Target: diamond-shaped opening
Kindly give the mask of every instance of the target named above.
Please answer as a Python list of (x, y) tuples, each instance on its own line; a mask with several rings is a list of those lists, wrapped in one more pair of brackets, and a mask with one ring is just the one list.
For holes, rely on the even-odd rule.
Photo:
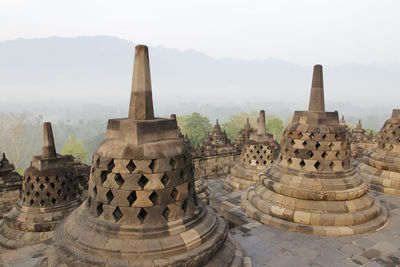
[(141, 208), (141, 209), (138, 215), (137, 214), (137, 218), (142, 222), (140, 223), (143, 223), (147, 216), (147, 213), (144, 208)]
[(263, 156), (261, 154), (260, 159), (263, 159)]
[(98, 157), (96, 161), (96, 166), (98, 167), (100, 164), (100, 158)]
[(256, 159), (256, 156), (254, 154), (253, 159)]
[(115, 181), (118, 185), (118, 186), (122, 186), (125, 182), (125, 181), (119, 173), (115, 175), (114, 179)]
[(296, 144), (295, 143), (294, 139), (292, 139), (290, 143), (292, 145)]
[(172, 194), (170, 194), (172, 198), (176, 201), (179, 200), (179, 191), (174, 188), (171, 193)]
[(322, 139), (324, 139), (325, 140), (327, 136), (325, 135), (327, 134), (323, 134)]
[(314, 133), (312, 133), (309, 135), (310, 139), (314, 139), (315, 137)]
[(183, 169), (181, 169), (180, 175), (179, 175), (182, 180), (185, 180), (185, 173)]
[(298, 156), (299, 156), (299, 150), (297, 148), (294, 152), (295, 155)]
[(112, 171), (115, 166), (113, 158), (109, 163), (108, 162), (107, 168), (109, 172), (113, 172)]
[(307, 153), (309, 157), (310, 158), (311, 158), (315, 155), (314, 154), (311, 150)]
[(334, 162), (332, 161), (329, 165), (332, 170), (335, 166)]
[(258, 150), (255, 152), (258, 154), (260, 154), (260, 151)]
[(40, 201), (40, 205), (43, 206), (45, 205), (45, 202), (42, 198)]
[(260, 147), (261, 151), (263, 148), (262, 144)]
[(35, 195), (38, 199), (40, 195), (39, 192), (36, 192)]
[(263, 165), (266, 165), (267, 163), (268, 162), (264, 160), (263, 163)]
[(56, 203), (56, 199), (54, 198), (52, 198), (51, 201), (53, 204), (54, 206)]
[(288, 166), (289, 165), (293, 164), (292, 163), (292, 159), (291, 158), (287, 159)]
[(173, 159), (171, 158), (169, 163), (172, 168), (172, 169), (176, 169), (176, 166), (177, 162)]
[(31, 178), (29, 175), (26, 180), (28, 182), (30, 182)]
[(152, 171), (153, 172), (154, 172), (153, 167), (154, 169), (154, 163), (155, 165), (154, 160), (151, 160), (150, 164), (148, 166)]
[(111, 201), (114, 199), (114, 195), (111, 190), (108, 190), (107, 194), (106, 192), (106, 197), (108, 201), (108, 204), (112, 202)]
[(257, 159), (255, 163), (256, 163), (257, 166), (259, 163), (259, 161)]
[(315, 145), (316, 149), (317, 149), (321, 146), (319, 142), (317, 141)]
[(112, 214), (116, 222), (118, 222), (123, 216), (123, 214), (119, 207), (118, 208), (117, 206)]
[(333, 149), (334, 145), (333, 143), (330, 143), (329, 146), (330, 149)]
[(31, 207), (34, 203), (34, 200), (32, 198), (29, 203)]
[(251, 148), (250, 153), (253, 153), (253, 150)]
[(55, 184), (54, 183), (50, 183), (50, 186), (53, 190), (55, 188)]
[(94, 197), (98, 196), (97, 195), (97, 188), (95, 185), (93, 188)]
[(51, 195), (50, 192), (47, 192), (46, 195), (48, 197), (52, 196)]
[(99, 203), (96, 209), (97, 213), (97, 217), (99, 217), (103, 212), (103, 204), (101, 203)]
[(326, 151), (325, 151), (321, 154), (322, 158), (324, 158), (325, 159), (327, 155)]
[(129, 204), (131, 207), (136, 200), (137, 198), (136, 194), (136, 191), (132, 191), (128, 196), (127, 199), (129, 203)]
[(102, 171), (100, 175), (100, 179), (102, 184), (107, 180), (107, 176), (108, 172), (106, 171)]
[(40, 179), (38, 176), (36, 179), (37, 184), (38, 182), (39, 184)]
[(64, 180), (61, 184), (62, 188), (63, 187), (65, 186), (65, 182)]
[(314, 165), (314, 167), (318, 170), (320, 166), (320, 162), (318, 161), (316, 161)]
[(167, 174), (164, 174), (162, 178), (161, 177), (161, 182), (165, 187), (169, 181), (169, 178)]
[(187, 212), (188, 206), (188, 199), (186, 198), (183, 202), (181, 209), (185, 212)]
[(301, 144), (305, 147), (307, 144), (306, 140), (305, 139), (304, 142)]
[(162, 215), (168, 222), (168, 219), (170, 214), (170, 210), (167, 206), (162, 213)]
[(136, 168), (136, 165), (134, 164), (132, 160), (130, 160), (126, 167), (131, 174)]
[(288, 134), (289, 137), (292, 137), (293, 134), (291, 130)]
[(55, 179), (57, 181), (59, 181), (59, 178), (56, 174)]
[(342, 161), (342, 166), (345, 170), (346, 167), (346, 165), (345, 161)]
[(337, 159), (338, 158), (340, 157), (340, 151), (337, 151), (335, 155)]
[(61, 194), (61, 190), (58, 190), (57, 193), (58, 196), (62, 195)]
[(138, 183), (142, 188), (143, 189), (148, 182), (149, 180), (143, 175), (141, 175), (140, 180), (139, 178)]
[(42, 184), (41, 183), (39, 187), (42, 191), (44, 189), (44, 185)]
[(64, 195), (62, 199), (64, 201), (66, 201), (67, 197), (67, 195)]
[(305, 163), (303, 159), (302, 159), (299, 164), (302, 168), (305, 166)]
[(158, 195), (154, 190), (150, 196), (149, 195), (150, 202), (151, 200), (153, 204), (157, 204), (159, 201), (159, 197)]
[(26, 195), (27, 194), (28, 197), (30, 195), (30, 191), (27, 191)]
[(45, 180), (45, 181), (47, 184), (50, 180), (46, 175)]
[(30, 186), (33, 191), (34, 188), (34, 184), (30, 184), (32, 185)]
[(303, 136), (304, 135), (300, 132), (298, 135), (299, 138), (302, 138)]

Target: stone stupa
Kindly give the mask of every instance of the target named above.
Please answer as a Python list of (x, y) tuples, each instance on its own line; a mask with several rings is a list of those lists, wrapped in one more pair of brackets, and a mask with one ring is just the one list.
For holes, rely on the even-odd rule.
[(352, 129), (352, 132), (350, 140), (351, 146), (351, 155), (354, 160), (354, 164), (357, 164), (360, 160), (361, 162), (362, 157), (366, 155), (369, 150), (373, 149), (376, 145), (376, 144), (371, 137), (366, 135), (361, 123), (361, 119), (359, 121), (354, 129)]
[(56, 153), (51, 124), (47, 122), (43, 124), (43, 140), (42, 155), (34, 156), (31, 163), (31, 167), (25, 170), (22, 183), (22, 195), (19, 201), (8, 214), (6, 214), (0, 224), (0, 243), (3, 247), (12, 248), (20, 247), (45, 240), (51, 238), (56, 227), (71, 211), (80, 205), (82, 199), (78, 186), (78, 181), (74, 174), (73, 166), (73, 156), (69, 155), (60, 155)]
[(22, 185), (22, 179), (20, 175), (16, 172), (13, 164), (11, 164), (7, 158), (5, 153), (3, 153), (3, 157), (0, 162), (0, 219), (17, 203), (20, 198), (20, 194)]
[(226, 190), (231, 192), (233, 191), (246, 189), (255, 183), (259, 180), (259, 174), (264, 170), (269, 167), (278, 156), (279, 150), (279, 144), (274, 140), (273, 135), (266, 132), (265, 115), (265, 111), (261, 109), (258, 121), (257, 133), (252, 133), (244, 145), (240, 158), (231, 170), (231, 174), (224, 181), (222, 187)]
[(400, 109), (393, 109), (391, 118), (386, 121), (377, 136), (377, 140), (378, 142), (377, 147), (367, 153), (367, 155), (363, 157), (362, 161), (358, 167), (358, 171), (367, 182), (371, 184), (371, 189), (381, 192), (394, 195), (400, 195)]
[(331, 112), (325, 112), (322, 65), (315, 65), (314, 70), (309, 107), (308, 111), (296, 111), (290, 124), (286, 127), (281, 140), (281, 150), (278, 160), (260, 176), (260, 182), (243, 194), (241, 205), (249, 216), (263, 223), (288, 230), (319, 235), (334, 235), (338, 236), (358, 234), (374, 230), (384, 225), (387, 219), (387, 211), (373, 195), (368, 192), (368, 186), (350, 163), (350, 152), (349, 141), (345, 127), (339, 124), (337, 111)]
[(183, 140), (179, 138), (176, 120), (154, 117), (148, 50), (147, 46), (139, 45), (135, 47), (135, 55), (130, 106), (128, 118), (108, 120), (106, 136), (94, 154), (89, 182), (88, 199), (77, 209), (57, 228), (54, 238), (55, 248), (48, 259), (48, 266), (63, 264), (73, 266), (242, 266), (244, 261), (240, 248), (228, 232), (227, 224), (196, 197), (193, 176), (191, 157)]
[(237, 136), (235, 140), (235, 147), (238, 151), (242, 151), (243, 147), (243, 146), (248, 139), (249, 139), (251, 134), (255, 132), (255, 131), (251, 126), (249, 120), (249, 118), (247, 118), (244, 127), (239, 131)]

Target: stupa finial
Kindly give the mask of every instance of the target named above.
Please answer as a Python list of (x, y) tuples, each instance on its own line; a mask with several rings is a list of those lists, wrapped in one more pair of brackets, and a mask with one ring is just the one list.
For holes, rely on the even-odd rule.
[(264, 110), (260, 110), (260, 114), (258, 119), (258, 123), (257, 134), (262, 135), (262, 134), (266, 134), (266, 130), (265, 117), (265, 112)]
[(176, 114), (172, 114), (171, 113), (170, 118), (176, 120)]
[(308, 111), (312, 111), (323, 112), (325, 111), (324, 92), (323, 81), (323, 76), (322, 65), (315, 65), (314, 67), (313, 74), (311, 91), (309, 105)]
[(149, 62), (148, 47), (144, 45), (137, 45), (135, 49), (134, 68), (133, 73), (131, 95), (129, 111), (129, 118), (136, 120), (149, 120), (154, 119), (154, 112), (153, 107), (152, 92), (150, 70)]
[(56, 152), (54, 140), (53, 136), (52, 127), (50, 122), (45, 122), (43, 125), (43, 137), (42, 156), (44, 158), (52, 158), (56, 157)]

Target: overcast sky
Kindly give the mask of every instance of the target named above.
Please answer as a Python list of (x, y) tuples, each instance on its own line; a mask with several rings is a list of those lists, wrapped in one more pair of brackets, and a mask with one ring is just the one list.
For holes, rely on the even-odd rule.
[(199, 1), (181, 0), (146, 0), (136, 1), (70, 0), (66, 1), (46, 0), (0, 0), (0, 40), (8, 40), (18, 38), (37, 38), (53, 36), (75, 37), (74, 36), (110, 35), (149, 45), (160, 45), (181, 50), (194, 49), (217, 58), (227, 57), (245, 59), (255, 59), (276, 58), (303, 65), (311, 65), (317, 62), (332, 65), (348, 63), (400, 63), (400, 36), (399, 32), (400, 20), (400, 1), (396, 0), (278, 0), (274, 1), (262, 0), (203, 0)]

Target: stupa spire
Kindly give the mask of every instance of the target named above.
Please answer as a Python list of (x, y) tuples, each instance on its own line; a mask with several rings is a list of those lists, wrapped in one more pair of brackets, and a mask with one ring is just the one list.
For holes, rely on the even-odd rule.
[(260, 110), (260, 114), (258, 119), (258, 123), (257, 134), (262, 135), (260, 134), (265, 134), (266, 132), (265, 116), (265, 112), (264, 110)]
[(54, 140), (53, 136), (52, 127), (50, 122), (45, 122), (43, 125), (43, 138), (42, 157), (45, 158), (52, 158), (56, 157), (56, 152)]
[(323, 76), (322, 65), (315, 65), (314, 67), (313, 74), (311, 91), (309, 105), (308, 111), (312, 111), (323, 112), (325, 111), (324, 92), (323, 81)]
[(143, 45), (137, 45), (135, 48), (135, 53), (133, 74), (130, 104), (129, 111), (129, 118), (136, 120), (149, 120), (154, 119), (154, 112), (153, 107), (152, 92), (150, 71), (148, 51), (148, 47)]

